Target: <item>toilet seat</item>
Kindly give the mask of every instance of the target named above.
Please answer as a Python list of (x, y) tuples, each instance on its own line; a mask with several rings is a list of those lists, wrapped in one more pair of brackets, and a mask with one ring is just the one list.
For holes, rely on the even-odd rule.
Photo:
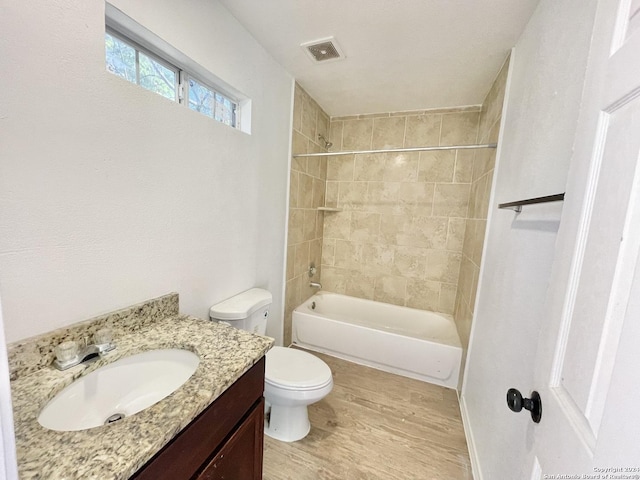
[(306, 352), (288, 348), (275, 346), (266, 353), (265, 383), (284, 390), (305, 391), (322, 389), (333, 382), (331, 370), (322, 360)]

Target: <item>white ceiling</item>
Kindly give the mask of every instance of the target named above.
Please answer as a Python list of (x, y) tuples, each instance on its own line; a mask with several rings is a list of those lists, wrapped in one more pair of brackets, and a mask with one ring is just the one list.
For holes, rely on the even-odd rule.
[[(481, 104), (509, 50), (516, 42), (539, 0), (219, 0), (284, 68), (288, 70), (331, 116), (336, 116)], [(336, 37), (347, 58), (343, 60), (325, 63), (313, 63), (301, 48), (300, 44), (330, 36)]]

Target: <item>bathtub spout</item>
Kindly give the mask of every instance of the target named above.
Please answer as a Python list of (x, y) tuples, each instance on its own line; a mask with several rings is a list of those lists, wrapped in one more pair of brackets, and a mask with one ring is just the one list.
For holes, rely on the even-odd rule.
[(322, 287), (321, 283), (317, 282), (310, 282), (309, 286), (315, 288), (322, 289)]

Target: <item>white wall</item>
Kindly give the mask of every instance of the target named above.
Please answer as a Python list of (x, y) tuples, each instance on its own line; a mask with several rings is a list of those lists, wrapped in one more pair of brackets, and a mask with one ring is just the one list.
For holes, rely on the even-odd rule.
[(31, 0), (27, 2), (3, 2), (0, 14), (0, 146), (0, 287), (3, 297), (6, 335), (9, 342), (46, 331), (172, 291), (180, 292), (181, 312), (207, 318), (209, 305), (257, 284), (272, 291), (275, 301), (268, 333), (281, 341), (285, 227), (293, 80), (217, 1), (117, 0), (115, 6), (252, 99), (252, 135), (246, 135), (107, 73), (104, 62), (104, 2), (100, 0)]
[(533, 374), (538, 334), (545, 324), (543, 309), (549, 283), (562, 207), (561, 203), (525, 208), (518, 217), (511, 210), (496, 210), (499, 203), (564, 192), (575, 135), (596, 3), (592, 0), (542, 0), (513, 52), (499, 149), (474, 321), (462, 394), (462, 407), (478, 479), (524, 478), (524, 472), (531, 472), (525, 453), (532, 447), (534, 425), (526, 413), (514, 414), (507, 408), (505, 395), (508, 388), (515, 387), (527, 395), (534, 389)]

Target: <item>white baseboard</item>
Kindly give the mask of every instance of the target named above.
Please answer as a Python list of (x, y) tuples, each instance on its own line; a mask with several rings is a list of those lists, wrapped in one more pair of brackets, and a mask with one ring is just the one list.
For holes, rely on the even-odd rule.
[(464, 397), (459, 395), (459, 402), (462, 421), (470, 457), (473, 477), (474, 480), (483, 480), (483, 479), (480, 467), (480, 463), (473, 434), (470, 423)]

